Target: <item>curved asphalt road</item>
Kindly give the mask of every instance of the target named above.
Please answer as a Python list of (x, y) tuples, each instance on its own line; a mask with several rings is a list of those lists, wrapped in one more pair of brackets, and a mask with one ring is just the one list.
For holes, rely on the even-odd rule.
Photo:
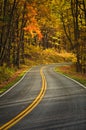
[[(46, 78), (47, 84), (47, 89), (43, 99), (42, 100), (33, 110), (19, 122), (17, 124), (10, 128), (10, 130), (86, 130), (86, 89), (81, 86), (73, 81), (69, 79), (68, 79), (62, 75), (55, 72), (54, 71), (54, 67), (62, 64), (54, 64), (52, 65), (46, 65), (44, 69), (43, 68), (43, 72)], [(26, 108), (26, 107), (30, 105), (32, 101), (36, 98), (39, 93), (41, 89), (42, 83), (42, 81), (40, 73), (41, 66), (36, 66), (38, 67), (33, 67), (26, 75), (23, 80), (12, 89), (6, 94), (0, 97), (0, 126), (4, 125), (7, 122), (13, 118)]]

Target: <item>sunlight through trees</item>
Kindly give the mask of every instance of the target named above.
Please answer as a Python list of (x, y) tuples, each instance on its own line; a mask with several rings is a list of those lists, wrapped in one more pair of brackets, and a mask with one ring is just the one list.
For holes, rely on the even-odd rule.
[(75, 54), (77, 59), (76, 64), (76, 70), (79, 72), (86, 73), (86, 1), (84, 0), (46, 0), (39, 1), (37, 0), (1, 0), (0, 3), (0, 66), (2, 66), (6, 63), (6, 66), (15, 66), (19, 68), (20, 64), (24, 64), (25, 62), (25, 47), (27, 43), (28, 47), (30, 45), (38, 46), (43, 48), (44, 49), (51, 48), (55, 48), (60, 54), (61, 50), (66, 50), (67, 52), (71, 52)]

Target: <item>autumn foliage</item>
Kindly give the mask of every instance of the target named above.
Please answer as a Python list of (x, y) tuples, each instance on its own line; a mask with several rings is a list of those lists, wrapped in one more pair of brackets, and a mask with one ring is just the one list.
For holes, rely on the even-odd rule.
[[(27, 24), (25, 28), (24, 26), (24, 30), (30, 33), (33, 39), (35, 35), (37, 34), (38, 38), (40, 41), (42, 38), (43, 37), (39, 27), (38, 23), (36, 19), (36, 14), (37, 16), (36, 10), (29, 4), (28, 3), (26, 7), (27, 9), (27, 15), (26, 13)], [(35, 33), (36, 33), (36, 34), (35, 34)]]
[(45, 50), (50, 48), (54, 49), (58, 52), (60, 53), (65, 50), (65, 51), (70, 52), (75, 54), (76, 58), (75, 63), (77, 72), (86, 73), (86, 21), (86, 4), (85, 0), (57, 0), (59, 1), (53, 0), (5, 0), (1, 0), (0, 3), (0, 66), (4, 66), (4, 64), (8, 67), (15, 67), (19, 68), (21, 64), (25, 64), (26, 53), (26, 49), (31, 45), (34, 45), (35, 47), (39, 46), (39, 47), (44, 49)]

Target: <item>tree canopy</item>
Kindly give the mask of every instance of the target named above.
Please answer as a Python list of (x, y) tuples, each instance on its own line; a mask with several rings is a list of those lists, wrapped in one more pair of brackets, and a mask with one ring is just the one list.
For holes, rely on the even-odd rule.
[(21, 63), (25, 63), (25, 49), (26, 43), (29, 47), (31, 44), (35, 46), (43, 47), (43, 49), (50, 48), (55, 48), (60, 53), (61, 49), (64, 49), (69, 52), (73, 52), (76, 56), (77, 60), (76, 63), (76, 67), (78, 72), (86, 73), (86, 1), (84, 0), (46, 0), (39, 1), (37, 0), (1, 0), (0, 3), (0, 65), (3, 66), (4, 62), (7, 66), (11, 66), (11, 65), (19, 67)]

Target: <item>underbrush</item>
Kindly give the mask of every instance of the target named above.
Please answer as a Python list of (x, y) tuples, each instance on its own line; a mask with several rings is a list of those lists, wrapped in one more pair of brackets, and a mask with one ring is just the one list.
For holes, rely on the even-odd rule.
[(4, 65), (5, 66), (0, 67), (0, 84), (3, 82), (8, 80), (13, 74), (14, 72), (15, 74), (15, 69), (11, 68), (9, 68)]
[(58, 51), (54, 49), (44, 49), (37, 46), (37, 47), (31, 45), (27, 47), (25, 55), (26, 57), (26, 64), (29, 65), (31, 64), (32, 65), (47, 64), (53, 63), (66, 62), (64, 61), (69, 62), (70, 62), (75, 60), (75, 56), (71, 53), (66, 53), (68, 52), (64, 51), (60, 53), (56, 52)]
[(19, 69), (15, 69), (17, 68), (12, 69), (14, 68), (0, 67), (0, 93), (3, 93), (4, 92), (13, 85), (20, 79), (21, 79), (21, 78), (25, 73), (27, 69), (29, 69), (26, 65), (25, 67), (23, 66)]
[(67, 66), (63, 66), (55, 68), (55, 71), (58, 72), (59, 72), (73, 79), (74, 79), (79, 82), (86, 86), (86, 74), (84, 74), (76, 72), (75, 66), (73, 65), (65, 65)]
[(45, 49), (45, 50), (42, 48), (30, 45), (31, 46), (27, 46), (27, 48), (25, 50), (25, 65), (21, 65), (20, 68), (20, 69), (6, 67), (6, 65), (5, 65), (2, 67), (0, 67), (0, 92), (3, 92), (17, 82), (23, 75), (26, 70), (35, 65), (47, 64), (58, 63), (63, 62), (67, 61), (65, 62), (69, 62), (73, 60), (74, 60), (75, 56), (73, 54), (65, 52), (66, 51), (59, 53), (54, 49)]

